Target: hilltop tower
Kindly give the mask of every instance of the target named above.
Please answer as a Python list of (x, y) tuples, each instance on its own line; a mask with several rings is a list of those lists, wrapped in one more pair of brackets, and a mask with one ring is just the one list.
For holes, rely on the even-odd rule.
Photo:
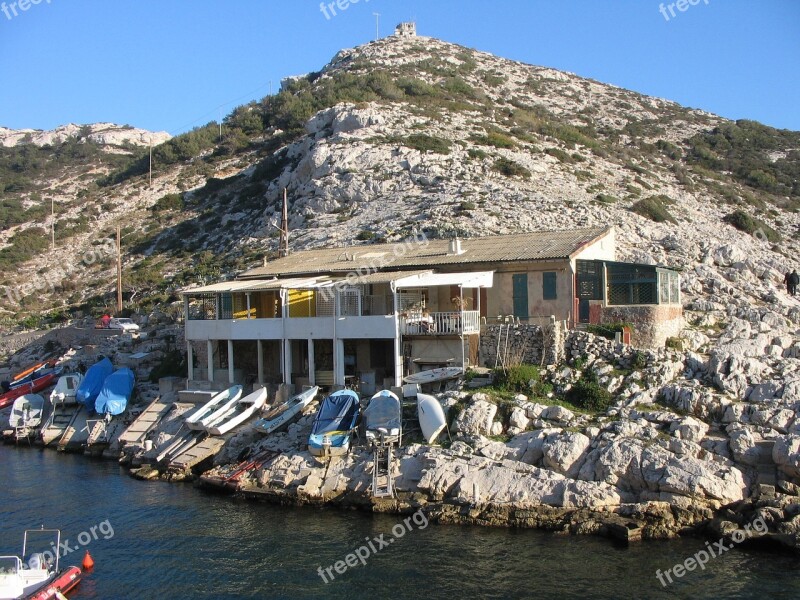
[(395, 30), (395, 36), (400, 37), (416, 37), (416, 22), (403, 22), (398, 24)]

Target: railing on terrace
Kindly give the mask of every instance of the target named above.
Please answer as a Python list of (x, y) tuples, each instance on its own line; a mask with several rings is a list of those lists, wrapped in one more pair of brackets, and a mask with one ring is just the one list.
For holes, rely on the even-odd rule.
[(420, 311), (408, 312), (401, 317), (401, 328), (404, 335), (454, 335), (480, 333), (480, 316), (479, 311), (457, 311), (428, 313)]

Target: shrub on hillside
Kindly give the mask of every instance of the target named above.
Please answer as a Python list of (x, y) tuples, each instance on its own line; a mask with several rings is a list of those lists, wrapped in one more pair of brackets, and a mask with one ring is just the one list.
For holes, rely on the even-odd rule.
[(632, 211), (653, 221), (659, 223), (664, 222), (677, 223), (676, 219), (668, 210), (666, 205), (672, 203), (672, 200), (665, 196), (653, 196), (637, 201), (631, 208)]
[(764, 237), (771, 242), (779, 242), (781, 238), (780, 234), (760, 220), (741, 210), (737, 210), (723, 217), (723, 221), (731, 225), (737, 229), (756, 237)]
[(510, 367), (506, 370), (498, 369), (495, 372), (495, 385), (499, 388), (507, 391), (522, 392), (530, 392), (536, 385), (539, 381), (540, 376), (539, 369), (536, 365), (522, 364), (521, 365)]
[(499, 158), (494, 164), (494, 169), (507, 177), (519, 176), (525, 179), (530, 178), (531, 173), (528, 169), (517, 163), (507, 158)]
[(576, 382), (565, 394), (566, 401), (581, 408), (594, 412), (601, 412), (607, 410), (613, 402), (613, 397), (610, 392), (601, 386), (590, 372), (586, 372), (583, 377)]

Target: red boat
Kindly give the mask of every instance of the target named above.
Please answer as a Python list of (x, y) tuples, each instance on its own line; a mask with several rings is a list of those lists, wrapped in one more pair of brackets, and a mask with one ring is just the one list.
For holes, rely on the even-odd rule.
[[(49, 549), (29, 554), (29, 536), (40, 540), (37, 545), (47, 548), (47, 544), (41, 540), (52, 537), (55, 541), (50, 543), (50, 548), (60, 548), (60, 530), (41, 529), (37, 530), (25, 530), (22, 556), (0, 556), (0, 598), (16, 600), (44, 600), (63, 599), (65, 594), (75, 588), (81, 580), (81, 569), (75, 566), (59, 569), (59, 556), (57, 551), (54, 555)], [(27, 557), (29, 562), (23, 562), (22, 557)]]
[(48, 371), (37, 373), (37, 378), (15, 386), (0, 396), (0, 410), (12, 405), (15, 399), (26, 394), (36, 393), (45, 389), (55, 384), (61, 372), (61, 368), (57, 367)]

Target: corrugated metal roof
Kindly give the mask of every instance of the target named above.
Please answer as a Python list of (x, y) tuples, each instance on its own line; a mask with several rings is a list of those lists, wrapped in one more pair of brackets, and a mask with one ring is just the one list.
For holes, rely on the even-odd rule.
[(345, 248), (319, 249), (298, 252), (270, 262), (265, 266), (242, 273), (241, 279), (263, 278), (271, 276), (330, 274), (366, 271), (370, 273), (381, 270), (399, 270), (404, 268), (425, 267), (466, 264), (520, 262), (569, 258), (586, 245), (598, 239), (610, 231), (611, 227), (596, 227), (583, 229), (535, 232), (477, 238), (466, 238), (461, 240), (462, 254), (449, 253), (450, 240), (428, 240), (422, 237), (417, 241), (393, 244), (354, 246)]

